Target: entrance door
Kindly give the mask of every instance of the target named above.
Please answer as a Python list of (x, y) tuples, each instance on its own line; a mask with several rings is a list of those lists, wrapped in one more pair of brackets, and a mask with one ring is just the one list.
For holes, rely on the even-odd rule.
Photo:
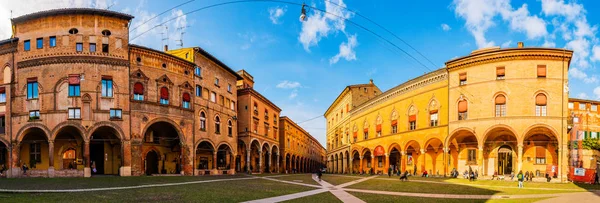
[[(92, 175), (99, 174), (104, 174), (104, 162), (105, 160), (104, 143), (100, 142), (101, 143), (90, 143), (90, 158), (92, 166), (92, 171)], [(94, 167), (95, 164), (95, 166), (96, 172), (93, 171)]]
[(512, 149), (510, 146), (504, 145), (498, 150), (498, 167), (497, 171), (499, 175), (510, 174), (511, 174), (512, 170)]
[(147, 175), (158, 174), (158, 155), (155, 151), (151, 151), (147, 153), (146, 158), (146, 173)]

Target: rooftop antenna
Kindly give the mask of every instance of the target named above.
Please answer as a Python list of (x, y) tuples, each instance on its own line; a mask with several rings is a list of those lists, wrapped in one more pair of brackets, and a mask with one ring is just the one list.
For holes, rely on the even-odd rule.
[(168, 26), (165, 25), (165, 29), (166, 31), (161, 33), (161, 34), (163, 38), (161, 39), (163, 47), (165, 46), (165, 42), (164, 44), (165, 40), (167, 44), (166, 45), (168, 46), (169, 35), (168, 32)]
[(113, 2), (111, 5), (107, 6), (106, 10), (110, 10), (110, 8), (114, 6), (116, 3)]
[(181, 31), (180, 34), (180, 38), (179, 40), (175, 40), (176, 42), (180, 42), (175, 45), (182, 47), (180, 48), (183, 48), (183, 35), (187, 32), (183, 31), (186, 27), (187, 28), (191, 26), (181, 26), (183, 27), (178, 27), (177, 30), (180, 31)]

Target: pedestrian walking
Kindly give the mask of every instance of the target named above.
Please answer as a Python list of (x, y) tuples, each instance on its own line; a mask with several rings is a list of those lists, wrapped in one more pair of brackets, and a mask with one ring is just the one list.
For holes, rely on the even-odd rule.
[(322, 172), (320, 169), (318, 170), (317, 171), (318, 180), (321, 181), (322, 173)]
[(393, 167), (389, 167), (388, 170), (388, 177), (391, 177), (393, 169), (391, 168)]
[(517, 176), (518, 182), (518, 186), (519, 188), (523, 188), (523, 181), (524, 177), (522, 171), (519, 171), (518, 175)]

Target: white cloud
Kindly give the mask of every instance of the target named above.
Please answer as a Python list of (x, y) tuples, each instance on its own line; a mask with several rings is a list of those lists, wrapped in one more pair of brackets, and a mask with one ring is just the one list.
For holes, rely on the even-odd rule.
[(600, 47), (599, 45), (595, 45), (592, 50), (592, 55), (591, 60), (595, 62), (598, 61), (600, 61)]
[(447, 24), (443, 23), (445, 24), (441, 24), (441, 27), (443, 31), (447, 31), (451, 30), (451, 27)]
[(269, 8), (269, 18), (273, 24), (280, 24), (279, 19), (286, 13), (287, 9), (286, 7), (275, 7), (273, 8)]
[(583, 93), (578, 94), (577, 97), (577, 98), (582, 99), (588, 99), (589, 98), (587, 94), (582, 92)]
[(587, 84), (597, 83), (598, 81), (598, 80), (597, 76), (589, 76), (584, 72), (580, 70), (577, 68), (571, 68), (569, 71), (569, 76), (573, 77), (574, 78), (579, 79), (582, 81)]
[(297, 97), (298, 96), (298, 92), (297, 89), (294, 89), (289, 96), (289, 99), (293, 99)]
[(356, 35), (353, 35), (346, 33), (345, 27), (345, 20), (354, 17), (352, 13), (345, 10), (341, 7), (347, 7), (342, 0), (338, 0), (337, 2), (325, 1), (325, 9), (326, 13), (320, 12), (316, 10), (311, 11), (312, 15), (309, 13), (306, 21), (302, 23), (302, 29), (298, 38), (306, 51), (310, 53), (310, 47), (318, 45), (319, 42), (322, 38), (327, 36), (332, 33), (343, 32), (348, 38), (348, 42), (342, 42), (340, 46), (340, 51), (337, 55), (330, 59), (330, 64), (336, 63), (341, 58), (348, 60), (355, 60), (356, 58), (353, 48), (358, 44), (356, 40)]
[(510, 47), (510, 45), (512, 42), (512, 40), (511, 40), (504, 42), (501, 46), (501, 47), (506, 48), (506, 47)]
[(530, 15), (527, 4), (523, 4), (519, 9), (515, 10), (510, 4), (510, 0), (484, 1), (486, 0), (454, 0), (453, 3), (456, 15), (466, 20), (465, 25), (466, 27), (475, 39), (476, 43), (479, 48), (494, 46), (496, 42), (487, 40), (485, 34), (487, 30), (495, 25), (494, 18), (499, 15), (501, 16), (503, 20), (508, 22), (509, 26), (512, 30), (525, 33), (528, 39), (535, 39), (546, 36), (548, 34), (545, 21), (535, 15)]
[(542, 12), (546, 15), (556, 15), (565, 16), (567, 20), (573, 20), (581, 15), (584, 15), (585, 11), (583, 7), (583, 5), (577, 4), (573, 2), (566, 4), (565, 4), (564, 0), (542, 0)]
[(340, 44), (339, 49), (339, 53), (333, 57), (329, 59), (330, 64), (334, 64), (338, 62), (340, 58), (343, 58), (348, 61), (356, 60), (356, 54), (354, 50), (358, 43), (357, 42), (356, 35), (349, 35), (348, 38), (348, 42), (347, 42)]
[(596, 99), (600, 99), (600, 87), (596, 87), (593, 91), (593, 92), (596, 97)]
[(285, 81), (283, 81), (276, 85), (277, 88), (286, 89), (293, 89), (298, 88), (303, 86), (298, 82), (294, 81), (283, 80)]
[(556, 47), (556, 44), (555, 43), (551, 41), (545, 40), (543, 44), (542, 43), (542, 47), (547, 47), (552, 48)]

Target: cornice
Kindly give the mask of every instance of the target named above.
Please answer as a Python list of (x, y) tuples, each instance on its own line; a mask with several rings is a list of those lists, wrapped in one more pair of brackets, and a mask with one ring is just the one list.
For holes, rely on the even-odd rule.
[(112, 58), (95, 56), (55, 56), (51, 57), (39, 58), (29, 60), (21, 61), (16, 64), (19, 69), (37, 66), (54, 64), (77, 63), (102, 64), (117, 66), (129, 66), (129, 62), (127, 60), (123, 59)]
[(247, 94), (249, 94), (258, 98), (268, 105), (275, 109), (279, 114), (281, 111), (281, 110), (278, 106), (273, 103), (268, 99), (258, 92), (252, 88), (245, 88), (243, 89), (238, 89), (237, 92), (238, 97)]
[(513, 49), (502, 49), (494, 51), (471, 55), (452, 60), (446, 62), (446, 66), (448, 70), (457, 68), (461, 68), (484, 64), (487, 63), (503, 61), (514, 60), (527, 60), (536, 59), (559, 60), (567, 59), (570, 63), (571, 56), (572, 58), (573, 51), (564, 49), (538, 48), (517, 48)]

